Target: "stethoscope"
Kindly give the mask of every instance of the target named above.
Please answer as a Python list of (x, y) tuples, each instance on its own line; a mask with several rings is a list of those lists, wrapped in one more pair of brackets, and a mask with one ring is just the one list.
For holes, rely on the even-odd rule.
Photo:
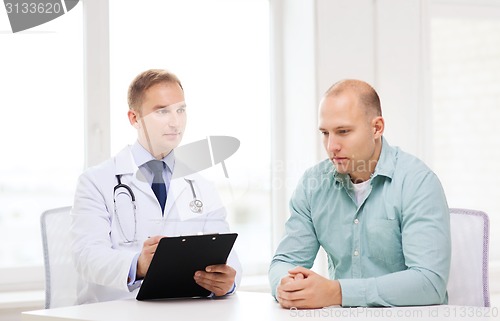
[[(137, 219), (136, 210), (135, 195), (130, 187), (126, 184), (121, 183), (121, 175), (115, 175), (117, 179), (118, 183), (114, 188), (113, 192), (114, 198), (113, 196), (114, 206), (114, 214), (121, 232), (125, 240), (123, 243), (126, 244), (131, 244), (137, 242), (136, 233), (137, 235)], [(134, 232), (132, 240), (128, 239), (125, 233), (121, 223), (120, 218), (117, 211), (116, 196), (124, 194), (130, 197), (133, 209), (134, 225)], [(124, 190), (117, 191), (122, 188)]]
[[(120, 231), (125, 239), (124, 244), (131, 244), (137, 242), (136, 233), (137, 235), (137, 226), (136, 203), (135, 195), (132, 189), (128, 185), (121, 182), (121, 175), (115, 175), (118, 182), (114, 187), (113, 192), (114, 210), (114, 214), (117, 220)], [(122, 194), (129, 195), (133, 209), (134, 225), (134, 233), (132, 239), (127, 238), (122, 225), (118, 214), (116, 200), (116, 196)], [(189, 207), (192, 212), (196, 214), (202, 213), (203, 209), (203, 202), (199, 199), (198, 199), (193, 186), (193, 180), (187, 179), (185, 177), (185, 180), (190, 186), (193, 198), (189, 203)]]

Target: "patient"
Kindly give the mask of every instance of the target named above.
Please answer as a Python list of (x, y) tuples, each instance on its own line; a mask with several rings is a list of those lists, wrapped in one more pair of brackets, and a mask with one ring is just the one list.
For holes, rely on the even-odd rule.
[[(447, 302), (446, 288), (450, 265), (451, 250), (449, 216), (447, 202), (439, 179), (422, 161), (396, 147), (391, 146), (383, 136), (385, 124), (378, 95), (369, 84), (358, 80), (342, 80), (328, 89), (319, 105), (319, 128), (328, 158), (305, 172), (290, 201), (291, 215), (286, 224), (286, 233), (277, 249), (270, 266), (269, 277), (273, 295), (283, 308), (319, 308), (332, 305), (353, 306), (402, 306), (442, 304)], [(321, 245), (328, 255), (329, 278), (325, 278), (310, 270)]]

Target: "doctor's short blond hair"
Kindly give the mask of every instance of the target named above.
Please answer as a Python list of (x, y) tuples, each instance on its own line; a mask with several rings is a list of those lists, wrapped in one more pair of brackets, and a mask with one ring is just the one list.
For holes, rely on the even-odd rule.
[(130, 110), (140, 111), (142, 103), (144, 99), (145, 93), (149, 88), (157, 84), (162, 83), (176, 83), (183, 89), (182, 85), (180, 81), (176, 75), (166, 70), (162, 69), (149, 69), (139, 74), (135, 78), (131, 83), (128, 90), (128, 104)]

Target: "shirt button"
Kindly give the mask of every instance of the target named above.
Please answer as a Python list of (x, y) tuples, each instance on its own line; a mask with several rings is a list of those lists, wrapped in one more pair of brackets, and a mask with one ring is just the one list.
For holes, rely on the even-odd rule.
[(354, 252), (354, 256), (358, 256), (359, 254), (358, 250), (355, 250)]
[(359, 222), (358, 218), (357, 220), (356, 218), (354, 221), (354, 224), (358, 224)]

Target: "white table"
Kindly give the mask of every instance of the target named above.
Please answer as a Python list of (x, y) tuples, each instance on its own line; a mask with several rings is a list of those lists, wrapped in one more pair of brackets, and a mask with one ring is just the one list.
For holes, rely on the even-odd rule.
[(168, 300), (149, 302), (130, 300), (121, 300), (46, 310), (23, 312), (22, 320), (27, 321), (56, 320), (61, 321), (65, 320), (110, 321), (160, 321), (173, 320), (177, 321), (188, 320), (192, 321), (205, 320), (212, 321), (255, 320), (259, 321), (284, 320), (354, 320), (358, 319), (371, 320), (416, 320), (420, 321), (429, 320), (498, 320), (500, 315), (497, 307), (485, 308), (454, 306), (435, 306), (392, 308), (347, 308), (335, 307), (312, 310), (290, 310), (281, 308), (268, 293), (239, 292), (226, 298), (212, 299), (188, 299)]

